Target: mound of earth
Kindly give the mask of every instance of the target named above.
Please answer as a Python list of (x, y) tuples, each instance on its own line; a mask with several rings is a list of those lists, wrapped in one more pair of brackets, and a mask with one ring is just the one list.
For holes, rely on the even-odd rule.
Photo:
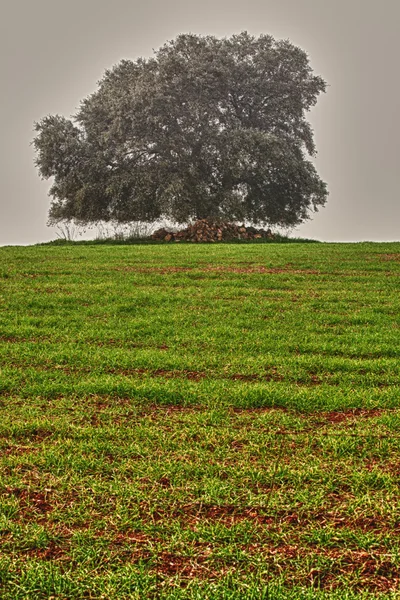
[(182, 241), (201, 242), (210, 242), (227, 241), (237, 239), (243, 239), (248, 240), (264, 238), (274, 238), (270, 229), (267, 230), (224, 222), (213, 222), (206, 219), (202, 219), (182, 230), (177, 232), (169, 231), (163, 227), (152, 234), (152, 239), (168, 242), (178, 242)]

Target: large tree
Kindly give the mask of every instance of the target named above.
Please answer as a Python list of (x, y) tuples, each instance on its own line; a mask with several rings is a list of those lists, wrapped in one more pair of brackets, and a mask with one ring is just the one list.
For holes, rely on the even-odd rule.
[(45, 117), (35, 125), (37, 133), (34, 142), (37, 155), (36, 164), (43, 179), (54, 178), (50, 193), (53, 198), (49, 213), (50, 222), (74, 220), (81, 223), (151, 221), (163, 216), (181, 223), (200, 218), (239, 220), (288, 226), (299, 224), (326, 202), (327, 190), (310, 159), (315, 155), (313, 131), (305, 116), (327, 86), (322, 78), (314, 75), (305, 52), (288, 41), (277, 41), (269, 35), (254, 37), (245, 32), (222, 40), (209, 36), (181, 35), (155, 52), (151, 59), (124, 60), (106, 72), (96, 91), (82, 102), (76, 115), (70, 120), (58, 115)]

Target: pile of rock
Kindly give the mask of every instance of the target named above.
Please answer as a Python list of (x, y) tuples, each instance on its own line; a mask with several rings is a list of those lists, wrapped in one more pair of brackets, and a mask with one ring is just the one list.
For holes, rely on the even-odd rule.
[(210, 242), (227, 241), (237, 239), (249, 240), (265, 238), (273, 238), (272, 230), (257, 229), (253, 227), (240, 226), (232, 223), (220, 222), (213, 222), (206, 219), (202, 219), (182, 230), (177, 232), (169, 231), (163, 227), (152, 234), (152, 239), (161, 241), (172, 242), (188, 241), (195, 242)]

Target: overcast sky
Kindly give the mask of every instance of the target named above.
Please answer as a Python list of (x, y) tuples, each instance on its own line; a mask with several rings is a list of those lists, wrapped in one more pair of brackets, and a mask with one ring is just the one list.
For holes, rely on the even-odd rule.
[(76, 111), (80, 101), (94, 90), (104, 71), (122, 59), (151, 55), (153, 50), (180, 33), (212, 34), (220, 37), (246, 30), (253, 34), (267, 33), (279, 38), (287, 38), (308, 52), (313, 69), (330, 84), (326, 93), (309, 115), (315, 131), (318, 154), (316, 165), (321, 177), (328, 183), (330, 194), (327, 206), (297, 230), (296, 234), (326, 241), (400, 240), (399, 164), (400, 150), (400, 109), (399, 52), (400, 0), (112, 0), (0, 0), (1, 124), (0, 153), (0, 244), (30, 244), (55, 238), (55, 231), (46, 226), (49, 182), (40, 181), (33, 163), (33, 123), (44, 115), (58, 113), (68, 117)]

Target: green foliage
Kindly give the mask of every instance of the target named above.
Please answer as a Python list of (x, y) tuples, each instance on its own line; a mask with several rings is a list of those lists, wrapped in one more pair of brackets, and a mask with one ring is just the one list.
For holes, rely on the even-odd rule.
[(244, 33), (220, 40), (211, 36), (181, 35), (159, 49), (151, 59), (125, 60), (106, 72), (96, 92), (84, 100), (72, 122), (60, 116), (48, 116), (37, 123), (34, 143), (40, 176), (55, 179), (49, 194), (53, 197), (49, 215), (51, 223), (73, 220), (82, 223), (152, 221), (162, 216), (181, 223), (200, 218), (239, 220), (288, 226), (299, 224), (326, 202), (327, 190), (307, 156), (315, 154), (312, 130), (305, 116), (326, 86), (322, 78), (314, 75), (305, 52), (286, 41), (276, 41), (272, 36), (262, 35), (257, 38)]

